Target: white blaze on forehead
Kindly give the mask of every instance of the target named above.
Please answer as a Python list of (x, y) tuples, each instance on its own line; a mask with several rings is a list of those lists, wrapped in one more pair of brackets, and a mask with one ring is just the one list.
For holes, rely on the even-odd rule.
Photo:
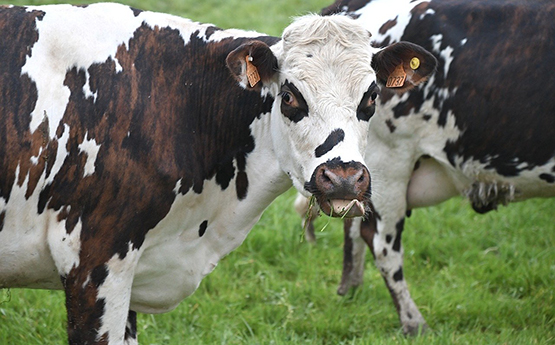
[(84, 173), (83, 177), (85, 177), (94, 174), (95, 169), (94, 165), (100, 148), (95, 139), (88, 139), (88, 132), (87, 132), (82, 143), (78, 145), (79, 150), (87, 155), (87, 160), (84, 169)]
[[(325, 17), (310, 15), (298, 19), (285, 29), (282, 42), (283, 52), (279, 62), (282, 82), (287, 79), (299, 89), (310, 106), (312, 104), (356, 107), (370, 84), (376, 78), (371, 68), (372, 51), (370, 45), (370, 33), (353, 19), (343, 16), (331, 16)], [(314, 95), (317, 99), (311, 99)]]
[(135, 17), (130, 7), (112, 4), (99, 4), (88, 6), (83, 8), (69, 5), (43, 6), (38, 8), (28, 7), (28, 11), (37, 10), (44, 11), (45, 15), (42, 20), (36, 19), (36, 25), (39, 39), (33, 46), (31, 53), (22, 69), (22, 74), (27, 74), (36, 85), (38, 97), (31, 121), (30, 129), (33, 133), (40, 124), (45, 114), (49, 117), (49, 132), (52, 139), (55, 135), (55, 131), (63, 115), (69, 99), (70, 91), (68, 87), (63, 84), (67, 71), (75, 67), (86, 69), (94, 63), (104, 63), (110, 56), (115, 61), (115, 56), (118, 46), (127, 43), (141, 22), (140, 18)]

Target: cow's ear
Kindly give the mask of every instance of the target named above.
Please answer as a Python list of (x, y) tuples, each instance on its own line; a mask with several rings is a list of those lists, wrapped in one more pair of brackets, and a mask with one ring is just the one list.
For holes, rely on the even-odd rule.
[(253, 90), (260, 90), (261, 84), (269, 82), (273, 77), (277, 71), (277, 59), (267, 44), (261, 41), (253, 40), (240, 46), (228, 54), (226, 61), (227, 66), (235, 78), (248, 89)]
[(372, 59), (372, 68), (376, 71), (377, 79), (379, 83), (394, 91), (403, 92), (410, 90), (415, 86), (427, 80), (430, 75), (435, 71), (437, 65), (437, 61), (435, 57), (419, 45), (407, 42), (399, 42), (385, 48), (374, 55)]

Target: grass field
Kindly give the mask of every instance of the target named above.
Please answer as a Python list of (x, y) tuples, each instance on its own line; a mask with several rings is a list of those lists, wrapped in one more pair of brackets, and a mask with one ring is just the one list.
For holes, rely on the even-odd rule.
[[(198, 291), (170, 313), (159, 315), (138, 315), (139, 342), (143, 344), (469, 344), (555, 344), (555, 200), (533, 200), (505, 207), (485, 215), (476, 215), (464, 200), (454, 199), (438, 207), (415, 210), (407, 222), (404, 236), (405, 252), (405, 275), (414, 298), (434, 332), (410, 340), (402, 336), (394, 307), (381, 277), (368, 257), (364, 286), (346, 297), (337, 296), (335, 292), (341, 275), (342, 251), (342, 224), (335, 219), (318, 234), (318, 245), (312, 246), (303, 241), (298, 218), (291, 206), (296, 193), (289, 191), (270, 207), (242, 246), (220, 262), (219, 266), (202, 282)], [(166, 1), (134, 0), (127, 3), (139, 8), (173, 13), (202, 21), (212, 22), (224, 28), (233, 27), (247, 28), (278, 35), (292, 16), (318, 10), (332, 1), (271, 0), (256, 1), (242, 0), (176, 0)], [(62, 344), (66, 342), (64, 301), (62, 292), (12, 289), (0, 291), (0, 345)], [(317, 221), (317, 228), (322, 229), (329, 221), (322, 218)], [(26, 4), (43, 3), (32, 0)]]

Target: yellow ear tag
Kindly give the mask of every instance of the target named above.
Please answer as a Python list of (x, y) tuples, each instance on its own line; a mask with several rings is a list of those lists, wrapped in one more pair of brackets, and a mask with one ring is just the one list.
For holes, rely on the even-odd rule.
[(403, 64), (399, 64), (395, 69), (390, 75), (387, 80), (386, 85), (387, 88), (395, 88), (402, 87), (404, 84), (407, 76), (403, 68)]
[(410, 61), (410, 65), (411, 69), (415, 70), (419, 68), (420, 64), (420, 60), (416, 57), (413, 57)]
[(246, 57), (246, 73), (247, 77), (250, 87), (254, 87), (260, 80), (260, 77), (257, 69), (252, 63), (252, 57), (248, 55)]

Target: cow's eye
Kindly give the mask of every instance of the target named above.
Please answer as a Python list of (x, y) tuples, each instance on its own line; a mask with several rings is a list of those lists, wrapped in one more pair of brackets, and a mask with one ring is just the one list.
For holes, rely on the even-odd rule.
[(293, 84), (286, 81), (282, 86), (279, 95), (281, 98), (281, 111), (283, 115), (295, 123), (298, 122), (307, 116), (308, 116), (308, 107), (306, 102), (304, 98), (297, 88)]
[(374, 106), (376, 104), (376, 100), (378, 96), (378, 93), (376, 92), (372, 92), (366, 100), (366, 105), (364, 106), (369, 107)]
[(296, 102), (295, 99), (294, 95), (289, 91), (282, 91), (280, 94), (283, 103), (289, 106), (290, 106), (294, 107)]
[(358, 107), (357, 112), (357, 119), (364, 121), (368, 121), (373, 115), (375, 111), (376, 105), (376, 100), (379, 94), (379, 89), (374, 82), (368, 90), (364, 95), (361, 102)]

